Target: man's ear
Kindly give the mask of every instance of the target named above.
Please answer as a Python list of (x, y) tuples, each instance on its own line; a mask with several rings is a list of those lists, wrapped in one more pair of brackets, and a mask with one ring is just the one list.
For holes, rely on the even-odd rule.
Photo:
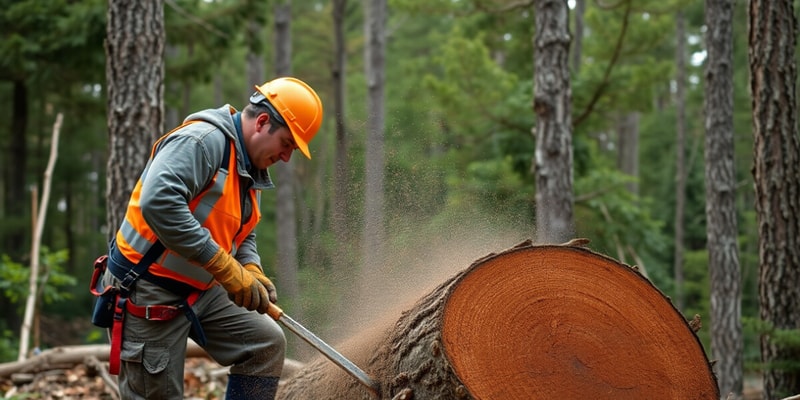
[(268, 123), (270, 122), (270, 117), (268, 113), (262, 113), (258, 115), (257, 120), (257, 124), (258, 128), (260, 128), (264, 126)]

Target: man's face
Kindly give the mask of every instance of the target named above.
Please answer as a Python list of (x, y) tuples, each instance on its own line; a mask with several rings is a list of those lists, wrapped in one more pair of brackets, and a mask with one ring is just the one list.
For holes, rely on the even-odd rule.
[[(253, 135), (247, 150), (252, 164), (258, 169), (264, 169), (280, 161), (289, 162), (293, 152), (298, 148), (290, 131), (287, 127), (281, 125), (273, 125), (273, 122), (269, 115), (264, 113), (259, 115), (256, 121), (255, 133)], [(279, 127), (270, 133), (270, 131), (275, 126)]]

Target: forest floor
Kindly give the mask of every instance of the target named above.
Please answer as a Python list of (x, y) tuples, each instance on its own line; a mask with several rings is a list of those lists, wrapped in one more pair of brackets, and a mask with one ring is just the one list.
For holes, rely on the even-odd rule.
[[(0, 380), (0, 391), (4, 398), (19, 399), (85, 399), (110, 400), (119, 398), (115, 389), (110, 386), (96, 370), (87, 364), (79, 364), (69, 369), (56, 369), (16, 378), (23, 381), (15, 383), (10, 379)], [(210, 400), (223, 398), (225, 386), (227, 370), (208, 359), (199, 357), (187, 358), (184, 376), (185, 399), (203, 399)]]
[[(7, 399), (26, 399), (71, 400), (75, 399), (92, 400), (114, 400), (119, 398), (115, 391), (94, 368), (85, 364), (79, 364), (69, 369), (64, 369), (44, 371), (26, 378), (31, 382), (14, 384), (11, 379), (0, 379), (0, 394)], [(191, 400), (214, 400), (224, 398), (227, 370), (209, 359), (200, 357), (187, 358), (184, 376), (184, 398)], [(747, 380), (743, 400), (762, 400), (761, 391), (757, 381)]]
[[(51, 369), (28, 374), (18, 374), (8, 378), (0, 378), (0, 397), (6, 399), (61, 399), (65, 400), (82, 399), (114, 400), (119, 398), (115, 387), (117, 378), (107, 376), (104, 363), (99, 369), (90, 363), (80, 363), (70, 367)], [(227, 379), (227, 368), (222, 367), (212, 360), (205, 357), (191, 357), (186, 359), (184, 374), (184, 398), (192, 400), (212, 400), (224, 398), (224, 392)], [(41, 340), (52, 347), (69, 346), (81, 341), (81, 334), (91, 328), (87, 321), (46, 320), (41, 323)], [(745, 381), (743, 400), (762, 400), (760, 377), (750, 374)]]
[[(16, 374), (8, 378), (0, 378), (0, 398), (25, 399), (118, 399), (115, 386), (116, 377), (111, 377), (108, 383), (102, 376), (107, 363), (103, 365), (102, 371), (88, 363), (80, 363), (73, 366), (50, 369), (33, 373)], [(186, 359), (184, 377), (185, 399), (220, 399), (224, 397), (227, 369), (205, 357), (191, 357)], [(65, 320), (55, 317), (43, 317), (39, 322), (40, 341), (47, 344), (47, 348), (56, 348), (64, 346), (73, 346), (84, 341), (86, 334), (94, 328), (88, 319), (79, 319)]]

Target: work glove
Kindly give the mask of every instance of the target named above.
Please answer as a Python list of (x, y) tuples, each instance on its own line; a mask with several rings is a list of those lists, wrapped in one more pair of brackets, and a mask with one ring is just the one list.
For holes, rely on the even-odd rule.
[(277, 303), (277, 294), (275, 286), (270, 279), (265, 276), (262, 269), (259, 265), (252, 263), (248, 263), (244, 265), (245, 269), (251, 272), (256, 279), (267, 289), (269, 296), (269, 301), (273, 303)]
[(226, 251), (220, 248), (207, 264), (203, 266), (223, 287), (228, 293), (228, 297), (236, 304), (249, 310), (259, 310), (259, 312), (265, 311), (269, 304), (269, 293), (266, 287), (256, 278), (252, 272), (246, 269)]

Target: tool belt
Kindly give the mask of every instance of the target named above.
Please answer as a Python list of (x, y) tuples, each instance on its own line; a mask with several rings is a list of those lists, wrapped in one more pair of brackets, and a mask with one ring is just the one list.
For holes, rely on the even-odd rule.
[[(92, 314), (92, 323), (98, 327), (110, 329), (111, 349), (109, 357), (109, 373), (115, 375), (119, 373), (125, 313), (152, 321), (169, 321), (182, 314), (191, 322), (193, 331), (199, 344), (204, 345), (206, 341), (204, 333), (197, 317), (192, 310), (192, 306), (203, 292), (199, 290), (193, 290), (187, 294), (183, 295), (184, 299), (182, 303), (177, 305), (135, 305), (128, 297), (136, 282), (139, 278), (147, 276), (146, 270), (149, 266), (163, 251), (163, 246), (159, 249), (152, 249), (143, 258), (141, 262), (132, 268), (121, 278), (119, 273), (122, 268), (116, 266), (114, 262), (109, 265), (109, 255), (103, 255), (97, 258), (94, 263), (94, 268), (90, 285), (90, 292), (97, 297)], [(121, 281), (119, 286), (102, 286), (103, 276), (107, 271), (111, 273)], [(110, 254), (114, 251), (112, 242)]]

